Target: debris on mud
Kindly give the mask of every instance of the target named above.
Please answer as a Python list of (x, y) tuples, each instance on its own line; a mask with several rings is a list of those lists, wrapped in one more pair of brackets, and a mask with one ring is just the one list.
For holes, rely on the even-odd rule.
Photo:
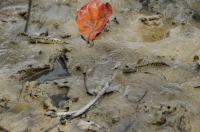
[[(109, 80), (113, 73), (114, 69), (112, 69), (108, 67), (105, 66), (107, 65), (99, 65), (92, 69), (90, 69), (85, 73), (84, 74), (84, 82), (86, 89), (87, 93), (91, 94), (92, 95), (97, 95), (100, 90), (101, 92), (101, 90), (108, 80)], [(119, 85), (114, 86), (110, 87), (106, 93), (114, 92), (115, 91), (119, 91), (121, 86)]]
[[(181, 2), (157, 0), (117, 0), (109, 2), (113, 10), (113, 14), (106, 26), (103, 33), (96, 38), (93, 47), (89, 48), (81, 38), (76, 21), (77, 12), (88, 0), (57, 1), (41, 0), (33, 1), (28, 29), (24, 34), (24, 29), (28, 15), (27, 11), (28, 1), (20, 0), (16, 1), (10, 0), (2, 0), (0, 6), (0, 84), (1, 82), (0, 91), (0, 131), (14, 131), (19, 132), (26, 131), (35, 132), (49, 130), (53, 132), (62, 131), (78, 131), (83, 132), (87, 131), (104, 132), (131, 132), (138, 131), (147, 132), (152, 131), (159, 132), (163, 131), (182, 132), (194, 132), (200, 130), (200, 120), (199, 113), (200, 109), (199, 72), (200, 74), (199, 55), (200, 30), (199, 21), (194, 19), (198, 17), (198, 11), (200, 2), (192, 0), (182, 0)], [(124, 65), (136, 72), (136, 74), (123, 74)], [(34, 42), (38, 41), (38, 44), (30, 44), (29, 36), (31, 36)], [(111, 78), (115, 70), (117, 72), (115, 77)], [(42, 44), (46, 42), (50, 43), (52, 39), (51, 44)], [(146, 63), (145, 60), (153, 60)], [(69, 44), (62, 44), (66, 41)], [(104, 94), (108, 92), (113, 92), (109, 94)]]

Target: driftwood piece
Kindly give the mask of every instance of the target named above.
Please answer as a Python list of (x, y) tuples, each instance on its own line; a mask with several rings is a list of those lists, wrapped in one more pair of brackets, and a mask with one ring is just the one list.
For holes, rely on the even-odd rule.
[[(114, 79), (117, 74), (117, 70), (116, 69), (119, 67), (115, 67), (115, 70), (113, 74), (111, 78), (104, 86), (94, 99), (90, 101), (87, 105), (79, 110), (75, 111), (65, 112), (57, 112), (56, 115), (52, 115), (54, 116), (52, 117), (57, 116), (71, 117), (69, 119), (68, 118), (66, 123), (69, 123), (69, 121), (83, 114), (93, 105), (106, 93)], [(57, 123), (45, 130), (44, 132), (47, 132), (51, 130), (63, 122), (61, 121)]]
[(72, 115), (71, 119), (72, 118), (74, 118), (86, 112), (92, 105), (96, 103), (99, 99), (100, 98), (102, 97), (105, 92), (106, 94), (106, 92), (108, 89), (113, 80), (114, 79), (112, 79), (108, 81), (103, 88), (94, 99), (89, 102), (86, 106), (81, 109), (77, 111), (67, 112), (59, 112), (58, 111), (57, 116), (65, 116)]
[(81, 109), (76, 111), (66, 112), (57, 112), (56, 115), (59, 116), (73, 116), (69, 119), (72, 119), (81, 115), (84, 113), (93, 105), (104, 95), (110, 86), (113, 81), (114, 78), (116, 74), (115, 72), (114, 74), (111, 78), (104, 86), (102, 89), (93, 100), (90, 101), (86, 106)]

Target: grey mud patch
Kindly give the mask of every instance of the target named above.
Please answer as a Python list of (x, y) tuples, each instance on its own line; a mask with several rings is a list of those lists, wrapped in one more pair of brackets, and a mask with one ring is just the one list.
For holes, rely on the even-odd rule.
[[(109, 1), (113, 7), (114, 13), (105, 29), (94, 41), (93, 47), (88, 47), (85, 41), (81, 39), (75, 20), (77, 11), (87, 0), (78, 1), (74, 0), (68, 1), (54, 1), (44, 0), (34, 1), (31, 14), (29, 29), (27, 35), (36, 37), (43, 36), (51, 38), (56, 38), (62, 41), (66, 41), (69, 45), (57, 44), (42, 44), (44, 43), (31, 44), (28, 37), (22, 34), (25, 24), (27, 7), (27, 3), (23, 1), (2, 0), (0, 7), (0, 61), (0, 102), (0, 130), (6, 130), (19, 132), (23, 131), (36, 132), (45, 130), (60, 122), (60, 117), (53, 117), (53, 113), (60, 111), (73, 111), (78, 110), (90, 102), (99, 91), (112, 73), (112, 69), (116, 63), (120, 62), (119, 71), (114, 80), (112, 86), (119, 86), (117, 91), (105, 95), (84, 114), (67, 124), (61, 124), (50, 130), (53, 132), (61, 131), (98, 132), (131, 132), (138, 131), (147, 132), (151, 131), (160, 132), (199, 132), (200, 116), (199, 117), (200, 106), (199, 89), (194, 87), (199, 86), (199, 60), (200, 39), (199, 21), (193, 21), (192, 11), (196, 11), (199, 3), (192, 0), (174, 1), (150, 0), (152, 1), (140, 0), (141, 1), (131, 0), (125, 1), (121, 0)], [(124, 74), (122, 70), (127, 65), (133, 65), (137, 67), (143, 65), (141, 60), (150, 60), (151, 63), (156, 62), (164, 62), (170, 66), (156, 67), (147, 66), (133, 73)], [(55, 63), (60, 66), (58, 68), (55, 64), (53, 70), (50, 60), (64, 50), (69, 48), (73, 50), (65, 53), (67, 67), (62, 67), (63, 63)], [(87, 87), (86, 89), (83, 73), (87, 73)], [(53, 78), (40, 79), (46, 73)], [(90, 76), (89, 68), (94, 70), (94, 75)], [(52, 69), (54, 74), (50, 74), (49, 69)], [(58, 75), (60, 70), (64, 75)], [(65, 75), (66, 68), (69, 74)], [(194, 15), (197, 16), (198, 12)]]

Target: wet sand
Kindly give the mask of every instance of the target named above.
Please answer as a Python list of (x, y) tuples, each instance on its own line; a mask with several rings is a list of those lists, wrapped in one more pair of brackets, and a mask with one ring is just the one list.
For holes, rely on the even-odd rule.
[[(48, 32), (48, 38), (57, 38), (69, 44), (43, 44), (39, 43), (35, 44), (30, 43), (28, 36), (22, 35), (25, 26), (28, 2), (20, 0), (15, 1), (7, 0), (3, 0), (0, 4), (0, 89), (0, 126), (12, 132), (23, 132), (21, 131), (33, 132), (44, 131), (60, 121), (60, 117), (51, 118), (50, 113), (60, 110), (67, 110), (71, 111), (78, 110), (84, 106), (95, 97), (87, 92), (84, 82), (84, 73), (93, 67), (95, 71), (94, 78), (87, 78), (89, 88), (98, 88), (103, 85), (116, 63), (120, 62), (121, 64), (118, 69), (118, 73), (110, 87), (120, 86), (119, 90), (112, 93), (105, 94), (101, 99), (84, 114), (71, 121), (67, 124), (61, 124), (51, 130), (53, 132), (61, 131), (68, 132), (135, 132), (196, 132), (200, 131), (200, 118), (199, 114), (200, 108), (200, 83), (198, 62), (200, 53), (200, 22), (193, 20), (192, 16), (192, 12), (199, 8), (200, 3), (193, 0), (188, 1), (168, 1), (166, 2), (153, 0), (148, 2), (131, 0), (124, 1), (122, 0), (108, 1), (113, 7), (113, 14), (109, 20), (104, 30), (94, 39), (94, 46), (88, 47), (87, 42), (82, 39), (78, 31), (75, 19), (78, 9), (87, 2), (87, 0), (53, 1), (45, 0), (33, 1), (33, 3), (28, 31), (29, 36), (39, 36)], [(52, 58), (64, 51), (66, 57), (67, 71), (59, 65), (54, 65), (54, 70), (50, 71)], [(140, 68), (137, 72), (131, 73), (124, 73), (122, 72), (126, 65), (130, 67), (151, 63), (155, 62), (164, 62), (170, 66), (149, 66)], [(43, 76), (42, 80), (37, 80)]]

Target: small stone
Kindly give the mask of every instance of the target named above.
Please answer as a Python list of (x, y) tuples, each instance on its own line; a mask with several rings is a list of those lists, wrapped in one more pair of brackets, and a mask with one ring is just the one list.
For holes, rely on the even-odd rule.
[(168, 114), (174, 112), (176, 110), (176, 106), (171, 105), (173, 106), (167, 105), (163, 107), (162, 108), (162, 113), (164, 114)]
[(59, 25), (58, 23), (54, 23), (53, 25), (56, 29), (60, 26)]
[(73, 103), (78, 101), (79, 99), (77, 96), (76, 98), (72, 98), (70, 99)]
[(112, 117), (114, 118), (110, 118), (112, 119), (112, 123), (114, 124), (118, 122), (119, 122), (120, 118), (118, 117)]
[(199, 60), (199, 56), (197, 55), (196, 54), (193, 58), (193, 62), (194, 62)]
[(71, 37), (71, 35), (65, 34), (59, 36), (64, 39)]
[(166, 118), (165, 117), (160, 110), (159, 112), (155, 113), (155, 117), (152, 122), (151, 124), (154, 125), (161, 125), (165, 123), (166, 122)]
[(27, 12), (25, 11), (23, 11), (18, 14), (26, 20), (27, 16)]
[(3, 95), (1, 100), (4, 101), (8, 102), (9, 100), (10, 102), (10, 96), (8, 94), (4, 94), (6, 95)]
[(52, 111), (48, 111), (44, 113), (45, 115), (50, 116), (51, 116), (53, 112)]
[(97, 125), (95, 124), (91, 124), (88, 128), (87, 132), (99, 132), (99, 129)]
[(189, 116), (185, 114), (183, 114), (179, 119), (178, 124), (177, 122), (177, 127), (180, 131), (187, 132), (191, 131), (191, 126)]

